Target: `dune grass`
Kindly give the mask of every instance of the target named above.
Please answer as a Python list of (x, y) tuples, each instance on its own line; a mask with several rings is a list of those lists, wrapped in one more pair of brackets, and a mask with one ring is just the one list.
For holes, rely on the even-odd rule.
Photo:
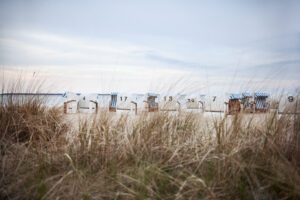
[(300, 199), (300, 120), (299, 115), (285, 115), (279, 116), (275, 114), (261, 115), (242, 115), (215, 117), (208, 117), (198, 113), (182, 113), (174, 115), (163, 113), (140, 114), (134, 117), (125, 114), (117, 115), (106, 112), (81, 119), (76, 123), (66, 119), (67, 116), (62, 114), (62, 109), (56, 107), (48, 108), (42, 99), (35, 97), (15, 101), (11, 100), (1, 104), (0, 113), (0, 148), (1, 184), (0, 199)]

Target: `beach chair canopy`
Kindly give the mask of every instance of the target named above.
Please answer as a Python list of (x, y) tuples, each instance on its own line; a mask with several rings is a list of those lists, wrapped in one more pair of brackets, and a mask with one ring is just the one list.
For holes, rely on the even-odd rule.
[(266, 93), (262, 93), (258, 92), (256, 93), (254, 93), (254, 97), (261, 97), (266, 98), (270, 96)]
[(242, 93), (242, 97), (245, 98), (251, 97), (251, 95), (252, 94), (248, 93), (244, 92), (246, 93)]
[(241, 95), (239, 94), (231, 94), (230, 97), (230, 99), (241, 99)]

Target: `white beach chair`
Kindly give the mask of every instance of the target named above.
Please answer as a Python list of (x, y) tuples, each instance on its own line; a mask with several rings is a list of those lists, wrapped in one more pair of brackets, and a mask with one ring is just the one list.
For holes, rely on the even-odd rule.
[(204, 112), (205, 110), (205, 97), (206, 96), (202, 95), (199, 97), (198, 97), (194, 95), (190, 95), (185, 97), (186, 110), (189, 111), (194, 111), (198, 112), (199, 111)]
[(133, 97), (133, 96), (129, 94), (126, 94), (122, 93), (124, 94), (119, 94), (117, 97), (117, 110), (122, 111), (131, 111), (129, 112), (134, 111), (136, 115), (137, 113), (137, 103)]
[(97, 96), (99, 95), (95, 94), (81, 94), (78, 101), (78, 105), (77, 108), (79, 113), (97, 113), (98, 111), (98, 107)]
[(181, 104), (176, 97), (172, 96), (169, 96), (165, 95), (161, 100), (160, 98), (159, 105), (159, 110), (162, 111), (180, 111), (181, 109)]
[(226, 105), (226, 101), (228, 101), (228, 95), (209, 95), (205, 97), (205, 112), (216, 113), (225, 113), (226, 111), (227, 106)]
[(293, 94), (291, 93), (287, 94), (284, 94), (280, 99), (278, 107), (278, 112), (282, 114), (288, 114), (286, 113), (293, 114), (300, 114), (300, 97), (298, 92), (298, 94), (296, 93)]

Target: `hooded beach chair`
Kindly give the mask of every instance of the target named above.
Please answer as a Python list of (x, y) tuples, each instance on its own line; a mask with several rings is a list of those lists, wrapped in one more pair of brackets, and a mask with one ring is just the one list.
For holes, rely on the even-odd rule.
[(158, 110), (158, 103), (156, 102), (158, 98), (159, 95), (157, 94), (152, 93), (148, 93), (145, 95), (146, 99), (144, 102), (146, 103), (146, 110), (149, 112), (157, 112)]
[(180, 111), (181, 107), (181, 105), (179, 101), (173, 96), (164, 96), (159, 103), (159, 110), (162, 111)]
[(269, 108), (269, 103), (267, 102), (267, 98), (270, 96), (266, 93), (262, 93), (256, 92), (258, 93), (254, 93), (254, 100), (255, 108), (255, 112), (259, 112), (263, 113), (268, 112)]
[(98, 95), (96, 94), (81, 94), (79, 97), (77, 108), (79, 113), (97, 113), (98, 111), (98, 104), (97, 99)]
[(197, 109), (201, 108), (199, 106), (199, 101), (198, 103), (197, 98), (193, 97), (188, 97), (186, 100), (186, 108), (189, 109)]
[(126, 94), (119, 94), (118, 97), (117, 103), (118, 102), (117, 106), (117, 110), (126, 111), (135, 111), (135, 114), (137, 114), (137, 103), (132, 97), (132, 95)]
[(229, 101), (224, 103), (228, 106), (226, 107), (228, 107), (227, 114), (232, 115), (230, 114), (235, 114), (239, 112), (240, 112), (241, 108), (240, 102), (241, 96), (240, 94), (231, 94), (229, 97)]
[(252, 95), (249, 93), (245, 93), (247, 92), (243, 93), (242, 94), (241, 102), (242, 106), (243, 112), (248, 113), (253, 113), (255, 109), (254, 107), (254, 103), (252, 101), (251, 103)]
[(198, 110), (204, 112), (205, 110), (204, 95), (201, 95), (200, 98), (198, 98), (195, 96), (188, 96), (184, 99), (186, 99), (185, 103), (186, 105), (186, 109), (189, 111), (194, 110)]
[(280, 113), (287, 114), (287, 113), (292, 114), (300, 114), (300, 98), (299, 93), (297, 94), (298, 93), (292, 94), (290, 93), (288, 94), (282, 98), (278, 106), (278, 109)]

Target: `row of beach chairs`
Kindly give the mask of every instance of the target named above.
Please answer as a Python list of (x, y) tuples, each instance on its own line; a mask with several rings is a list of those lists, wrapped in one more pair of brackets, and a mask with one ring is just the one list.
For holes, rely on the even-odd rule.
[(235, 114), (240, 112), (249, 113), (264, 113), (268, 112), (270, 108), (270, 104), (268, 100), (269, 95), (266, 93), (255, 93), (252, 95), (249, 93), (244, 93), (240, 94), (231, 94), (228, 102), (225, 102), (227, 110), (226, 111), (227, 114)]
[[(144, 95), (133, 95), (114, 93), (109, 94), (109, 101), (107, 105), (109, 112), (126, 111), (130, 111), (137, 114), (138, 110), (148, 112), (153, 112), (164, 111), (168, 112), (185, 110), (190, 111), (197, 111), (202, 112), (209, 111), (205, 109), (206, 102), (204, 98), (199, 97), (182, 95), (172, 96), (167, 95), (162, 97), (158, 94), (152, 93), (147, 93)], [(242, 111), (246, 113), (268, 112), (269, 108), (269, 103), (267, 100), (269, 95), (265, 93), (255, 93), (252, 95), (249, 93), (243, 93), (241, 94), (231, 94), (226, 103), (225, 101), (225, 110), (219, 111), (228, 114), (234, 114)], [(99, 109), (99, 102), (102, 97), (96, 94), (92, 95), (80, 95), (73, 93), (66, 93), (62, 95), (67, 99), (64, 103), (64, 113), (97, 113)], [(211, 101), (215, 101), (215, 97), (214, 99)]]
[[(126, 111), (131, 111), (137, 113), (138, 109), (141, 111), (150, 112), (167, 111), (165, 112), (174, 111), (180, 111), (182, 108), (182, 103), (180, 102), (178, 97), (168, 95), (164, 96), (160, 99), (160, 95), (153, 93), (148, 93), (144, 95), (133, 95), (114, 93), (109, 94), (109, 101), (107, 105), (109, 112)], [(99, 103), (103, 97), (96, 95), (89, 95), (77, 94), (68, 92), (62, 95), (67, 99), (64, 103), (64, 113), (78, 113), (76, 112), (85, 113), (97, 113), (99, 109)], [(186, 101), (184, 109), (196, 110), (204, 112), (204, 102), (200, 101), (195, 97), (186, 97)]]

